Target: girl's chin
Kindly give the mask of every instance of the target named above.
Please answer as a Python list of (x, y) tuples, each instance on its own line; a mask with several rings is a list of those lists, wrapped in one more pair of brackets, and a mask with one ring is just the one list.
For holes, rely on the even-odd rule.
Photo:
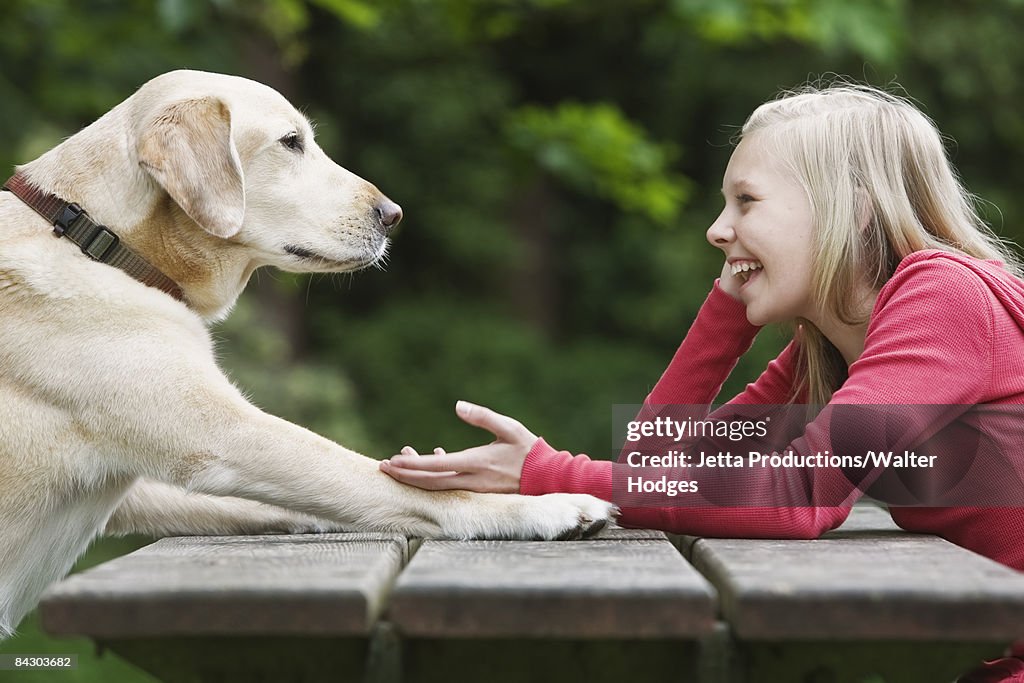
[(772, 315), (770, 311), (765, 311), (758, 307), (755, 303), (749, 302), (745, 302), (746, 306), (746, 317), (751, 324), (759, 327), (774, 323), (782, 322), (784, 320), (778, 316)]
[(747, 318), (749, 323), (756, 326), (760, 327), (769, 323), (763, 320), (748, 308), (747, 311)]

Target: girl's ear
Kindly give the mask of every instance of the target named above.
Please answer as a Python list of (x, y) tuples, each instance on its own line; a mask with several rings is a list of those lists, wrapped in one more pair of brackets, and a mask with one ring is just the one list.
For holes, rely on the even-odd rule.
[(232, 133), (230, 109), (221, 99), (213, 97), (203, 97), (175, 102), (159, 112), (143, 130), (138, 140), (137, 151), (140, 164), (193, 221), (212, 234), (225, 239), (239, 233), (245, 212), (244, 177)]

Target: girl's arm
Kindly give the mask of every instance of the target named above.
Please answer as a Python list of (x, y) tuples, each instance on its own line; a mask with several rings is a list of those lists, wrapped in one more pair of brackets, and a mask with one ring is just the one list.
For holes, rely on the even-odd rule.
[[(644, 402), (653, 405), (709, 404), (715, 399), (740, 358), (749, 350), (760, 328), (748, 322), (743, 303), (726, 294), (717, 279), (691, 327), (663, 374)], [(758, 404), (779, 404), (788, 402), (792, 390), (796, 355), (794, 343), (790, 343), (777, 358), (772, 361), (755, 383), (749, 384), (743, 392), (732, 399), (729, 403)]]
[[(895, 408), (875, 414), (882, 421), (898, 413), (897, 405), (967, 406), (981, 401), (990, 380), (992, 361), (992, 295), (982, 281), (963, 267), (944, 259), (929, 259), (902, 269), (883, 289), (876, 306), (861, 358), (850, 367), (849, 377), (826, 408), (787, 449), (800, 456), (836, 450), (832, 441), (833, 420), (845, 406), (891, 405)], [(715, 499), (773, 500), (772, 505), (724, 507), (711, 505), (672, 508), (624, 507), (620, 523), (709, 536), (812, 538), (840, 524), (861, 492), (840, 469), (746, 468), (701, 471), (700, 491), (715, 491)], [(742, 345), (718, 336), (719, 331), (703, 317), (703, 308), (682, 348), (648, 399), (659, 404), (692, 403), (692, 397), (709, 400), (720, 385), (719, 372), (736, 364), (724, 351), (735, 354)], [(628, 476), (628, 466), (558, 452), (539, 439), (527, 457), (522, 471), (521, 492), (535, 494), (557, 491), (588, 493), (613, 500), (613, 476)], [(791, 344), (756, 383), (734, 399), (733, 403), (785, 403), (793, 372), (794, 349)], [(901, 436), (906, 443), (956, 417), (953, 411), (934, 411), (928, 424), (918, 425)], [(861, 424), (843, 440), (880, 432), (878, 424)], [(750, 443), (732, 443), (736, 452), (746, 452)], [(704, 306), (717, 304), (714, 291)], [(715, 356), (713, 348), (723, 348), (722, 356)], [(717, 337), (718, 347), (708, 347)], [(688, 347), (693, 356), (681, 352)]]
[[(438, 447), (432, 456), (422, 457), (408, 445), (399, 455), (381, 462), (381, 470), (403, 483), (434, 490), (460, 488), (484, 492), (525, 492), (535, 485), (521, 479), (535, 470), (523, 471), (528, 454), (537, 455), (542, 442), (518, 421), (483, 407), (459, 401), (455, 411), (463, 421), (491, 432), (497, 437), (492, 443), (448, 454)], [(649, 396), (648, 401), (683, 401), (699, 408), (715, 397), (740, 356), (748, 350), (759, 329), (747, 321), (744, 305), (728, 292), (735, 288), (728, 264), (724, 265), (722, 279), (717, 280), (674, 358)], [(791, 349), (771, 364), (760, 380), (743, 394), (749, 402), (783, 400), (790, 382)], [(538, 486), (557, 486), (559, 466), (568, 464), (572, 457), (566, 452), (553, 461), (549, 452), (545, 461), (552, 465), (550, 481), (540, 482)], [(570, 467), (588, 467), (599, 480), (607, 463), (594, 463), (582, 455)]]

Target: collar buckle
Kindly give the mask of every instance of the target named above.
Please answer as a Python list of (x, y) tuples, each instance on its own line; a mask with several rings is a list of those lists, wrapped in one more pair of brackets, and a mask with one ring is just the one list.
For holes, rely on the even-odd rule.
[(77, 203), (70, 203), (65, 206), (54, 220), (54, 232), (57, 237), (63, 237), (66, 231), (73, 226), (75, 222), (86, 213)]
[(95, 222), (79, 204), (68, 202), (53, 194), (42, 190), (30, 183), (19, 171), (2, 185), (2, 189), (11, 192), (53, 226), (53, 234), (59, 238), (66, 238), (78, 246), (88, 258), (116, 267), (145, 285), (154, 287), (187, 304), (184, 294), (180, 286), (141, 256), (122, 244), (117, 235), (105, 226)]

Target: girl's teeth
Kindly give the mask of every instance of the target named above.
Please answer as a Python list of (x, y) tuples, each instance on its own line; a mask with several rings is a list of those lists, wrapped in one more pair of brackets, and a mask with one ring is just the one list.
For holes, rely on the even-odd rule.
[(737, 263), (732, 266), (732, 272), (734, 276), (739, 276), (745, 281), (750, 277), (746, 274), (752, 271), (762, 269), (763, 265), (759, 262), (740, 262), (742, 263)]

